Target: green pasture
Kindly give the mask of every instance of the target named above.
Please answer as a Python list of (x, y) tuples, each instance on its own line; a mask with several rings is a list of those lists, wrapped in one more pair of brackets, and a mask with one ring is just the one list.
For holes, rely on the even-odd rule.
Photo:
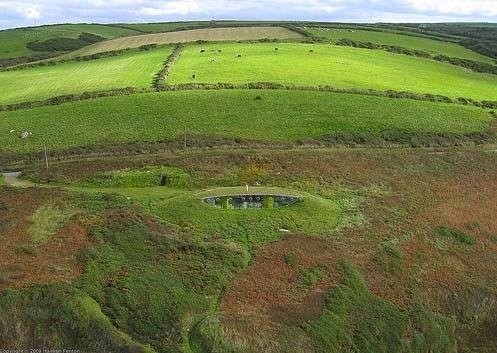
[(132, 29), (123, 28), (111, 26), (95, 24), (66, 24), (64, 25), (46, 26), (23, 28), (11, 29), (0, 31), (0, 58), (9, 58), (21, 56), (28, 56), (37, 53), (25, 47), (27, 43), (35, 41), (43, 41), (48, 39), (57, 37), (72, 38), (76, 38), (83, 33), (90, 33), (104, 37), (109, 39), (112, 38), (131, 35), (140, 33)]
[(369, 88), (381, 90), (392, 90), (439, 94), (456, 98), (463, 97), (484, 100), (497, 100), (497, 75), (478, 73), (452, 65), (431, 60), (379, 51), (321, 44), (291, 44), (260, 43), (256, 44), (228, 44), (192, 45), (187, 47), (173, 68), (168, 81), (171, 84), (196, 82), (207, 83), (227, 82), (233, 83), (260, 82), (275, 82), (289, 84), (320, 85), (330, 85), (342, 88)]
[[(0, 152), (30, 152), (42, 150), (44, 145), (51, 150), (93, 145), (99, 143), (119, 143), (139, 141), (153, 142), (182, 137), (185, 131), (189, 136), (196, 135), (247, 139), (263, 141), (292, 142), (308, 138), (316, 138), (333, 133), (361, 133), (366, 134), (388, 130), (397, 130), (415, 133), (443, 133), (462, 134), (487, 131), (492, 118), (485, 110), (470, 106), (350, 94), (306, 91), (262, 90), (199, 90), (140, 94), (131, 96), (117, 96), (44, 107), (0, 113)], [(19, 138), (19, 131), (32, 131), (33, 135), (26, 139)]]
[(432, 54), (443, 54), (449, 56), (495, 64), (493, 59), (479, 54), (456, 43), (431, 39), (410, 35), (405, 35), (384, 31), (376, 31), (336, 28), (326, 28), (308, 28), (307, 31), (316, 36), (335, 42), (345, 38), (357, 41), (362, 41), (386, 45), (396, 46), (428, 52)]
[(3, 88), (0, 92), (0, 104), (6, 104), (45, 99), (56, 96), (61, 95), (128, 87), (150, 87), (154, 76), (161, 68), (163, 63), (173, 50), (168, 47), (144, 52), (131, 52), (118, 56), (89, 61), (71, 62), (50, 66), (38, 67), (14, 71), (0, 72), (0, 84)]

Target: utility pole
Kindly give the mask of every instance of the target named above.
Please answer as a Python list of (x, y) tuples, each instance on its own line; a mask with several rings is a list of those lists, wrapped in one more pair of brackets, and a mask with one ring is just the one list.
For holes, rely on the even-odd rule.
[(48, 179), (49, 171), (49, 164), (47, 150), (46, 145), (44, 145), (44, 151), (45, 161), (47, 177)]
[(188, 149), (187, 148), (187, 130), (185, 126), (184, 131), (184, 150)]

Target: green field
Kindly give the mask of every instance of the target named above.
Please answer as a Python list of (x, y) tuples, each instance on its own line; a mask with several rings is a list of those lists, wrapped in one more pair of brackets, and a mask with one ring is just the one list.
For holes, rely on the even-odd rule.
[[(280, 44), (258, 44), (238, 44), (194, 45), (187, 47), (173, 68), (168, 80), (170, 84), (191, 82), (214, 83), (222, 82), (239, 83), (264, 81), (291, 84), (318, 85), (330, 85), (342, 88), (369, 88), (383, 90), (395, 90), (446, 95), (453, 98), (462, 97), (486, 100), (497, 100), (497, 75), (480, 74), (451, 65), (430, 60), (378, 51), (328, 45)], [(200, 53), (200, 49), (205, 49), (207, 53)], [(196, 74), (196, 79), (192, 79), (192, 74)], [(236, 58), (239, 53), (242, 57)]]
[(496, 62), (491, 58), (487, 57), (472, 51), (456, 43), (441, 41), (410, 35), (405, 35), (382, 31), (357, 30), (334, 28), (307, 28), (307, 31), (318, 37), (321, 37), (334, 42), (339, 40), (345, 38), (357, 41), (362, 41), (386, 45), (396, 46), (423, 51), (433, 54), (441, 54), (449, 56), (489, 63), (493, 64)]
[[(323, 92), (289, 91), (252, 91), (234, 90), (230, 91), (182, 91), (144, 94), (124, 97), (111, 97), (88, 101), (9, 112), (0, 113), (0, 137), (2, 141), (0, 152), (24, 152), (39, 151), (45, 145), (52, 150), (103, 143), (112, 143), (140, 141), (157, 141), (171, 139), (181, 136), (186, 128), (188, 134), (270, 141), (296, 141), (300, 139), (317, 137), (335, 132), (350, 133), (367, 133), (387, 130), (399, 130), (417, 133), (449, 133), (460, 134), (486, 131), (492, 116), (485, 111), (474, 107), (379, 97)], [(8, 134), (11, 129), (33, 131), (33, 137), (22, 141), (14, 134)]]
[(37, 53), (25, 47), (27, 43), (35, 41), (43, 41), (48, 39), (57, 37), (72, 38), (76, 38), (83, 33), (90, 33), (104, 37), (108, 39), (123, 36), (138, 34), (139, 32), (133, 30), (111, 26), (92, 24), (68, 24), (66, 25), (59, 25), (12, 29), (0, 31), (0, 58), (9, 58), (21, 56), (28, 56)]
[(0, 72), (0, 83), (2, 87), (0, 94), (0, 104), (7, 104), (44, 99), (60, 95), (127, 87), (150, 87), (153, 77), (161, 68), (165, 60), (173, 50), (169, 47), (145, 52), (131, 52), (118, 56), (89, 61), (64, 63), (53, 66), (46, 66), (13, 71)]

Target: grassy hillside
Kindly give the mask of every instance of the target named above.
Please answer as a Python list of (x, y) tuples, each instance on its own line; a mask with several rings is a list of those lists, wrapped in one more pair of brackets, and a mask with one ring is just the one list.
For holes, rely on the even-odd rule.
[(131, 52), (118, 56), (89, 61), (77, 62), (70, 62), (53, 66), (46, 66), (13, 71), (0, 72), (0, 83), (3, 89), (0, 93), (0, 104), (4, 104), (43, 99), (60, 95), (117, 88), (132, 87), (150, 87), (153, 77), (161, 68), (165, 59), (172, 53), (172, 48), (162, 48), (151, 51), (139, 52)]
[[(74, 42), (97, 43), (65, 56), (83, 55), (150, 44), (182, 41), (194, 43), (125, 50), (119, 53), (0, 72), (0, 104), (25, 103), (0, 109), (0, 171), (11, 171), (0, 179), (0, 350), (74, 349), (82, 352), (193, 353), (496, 353), (497, 347), (497, 107), (494, 103), (444, 99), (429, 94), (497, 101), (497, 77), (418, 57), (328, 44), (303, 44), (298, 33), (279, 27), (217, 28), (223, 24), (241, 26), (254, 22), (202, 21), (127, 25), (67, 25), (37, 28), (72, 31)], [(433, 27), (441, 32), (423, 31), (423, 26), (400, 24), (338, 25), (344, 35), (355, 34), (355, 38), (450, 55), (480, 57), (457, 45), (399, 34), (411, 29), (413, 34), (461, 39), (450, 34), (458, 28)], [(214, 207), (206, 197), (224, 205), (240, 196), (244, 208)], [(140, 33), (133, 36), (105, 40), (77, 33), (94, 28), (104, 38)], [(294, 196), (293, 203), (281, 208), (269, 195)], [(92, 94), (35, 102), (46, 98), (87, 92)], [(0, 67), (34, 59), (0, 60)], [(389, 33), (367, 32), (366, 28), (383, 28)], [(13, 37), (20, 49), (26, 40)], [(210, 25), (216, 28), (178, 31)], [(453, 34), (476, 33), (468, 28)], [(256, 40), (273, 36), (279, 41)]]
[[(455, 352), (495, 353), (496, 276), (493, 264), (497, 248), (495, 211), (497, 155), (481, 149), (461, 147), (454, 151), (435, 151), (422, 149), (320, 149), (212, 151), (190, 151), (147, 156), (52, 162), (57, 188), (33, 188), (26, 191), (0, 187), (0, 231), (4, 246), (0, 247), (0, 315), (12, 318), (0, 326), (0, 342), (10, 347), (48, 345), (57, 348), (69, 345), (85, 351), (180, 352), (219, 352), (256, 353), (269, 346), (269, 353), (355, 352), (396, 353)], [(216, 187), (258, 182), (290, 189), (288, 193), (306, 196), (303, 201), (285, 209), (231, 211), (211, 208), (200, 201), (206, 188), (211, 195), (224, 192)], [(43, 245), (28, 249), (30, 218), (48, 203), (79, 211)], [(82, 186), (70, 192), (78, 181), (127, 182), (99, 192)], [(474, 240), (471, 244), (435, 232), (441, 225), (467, 234)], [(144, 185), (161, 175), (180, 177), (185, 183), (151, 187)], [(37, 173), (37, 166), (26, 167), (26, 174)], [(293, 234), (280, 233), (279, 227), (292, 230)], [(484, 300), (489, 306), (476, 305)], [(31, 324), (35, 316), (39, 325)]]
[(83, 33), (91, 33), (102, 37), (109, 38), (138, 34), (139, 32), (129, 29), (103, 25), (91, 24), (69, 24), (65, 25), (45, 26), (4, 30), (0, 32), (0, 58), (9, 58), (21, 56), (27, 56), (37, 53), (25, 47), (27, 43), (35, 41), (43, 41), (48, 39), (57, 37), (72, 38), (76, 38)]
[[(235, 90), (231, 91), (182, 91), (146, 94), (123, 97), (112, 97), (34, 109), (0, 113), (0, 127), (2, 142), (0, 151), (17, 152), (40, 151), (45, 144), (51, 150), (108, 142), (157, 141), (178, 138), (186, 131), (191, 135), (237, 138), (264, 141), (294, 142), (300, 139), (318, 138), (331, 133), (377, 133), (384, 130), (399, 130), (415, 133), (448, 133), (459, 134), (482, 132), (488, 129), (491, 117), (486, 111), (473, 107), (418, 101), (325, 92)], [(33, 131), (32, 137), (21, 141), (16, 134), (8, 134), (11, 129)]]
[(189, 29), (193, 29), (197, 27), (208, 27), (213, 26), (217, 27), (238, 26), (243, 26), (271, 24), (278, 23), (274, 21), (237, 21), (223, 20), (221, 21), (192, 21), (170, 22), (144, 23), (122, 24), (115, 24), (118, 26), (135, 30), (146, 33), (155, 33), (175, 31)]
[(272, 39), (297, 39), (303, 37), (297, 33), (281, 27), (236, 27), (234, 28), (223, 28), (197, 29), (180, 31), (163, 33), (149, 34), (120, 38), (108, 41), (100, 42), (70, 53), (63, 56), (63, 58), (68, 58), (80, 56), (90, 55), (102, 52), (131, 48), (136, 48), (143, 45), (154, 44), (165, 44), (198, 41), (196, 40), (213, 41), (254, 40), (267, 38)]
[[(430, 60), (378, 51), (328, 45), (280, 44), (265, 44), (240, 44), (192, 45), (187, 48), (173, 68), (168, 83), (202, 82), (206, 83), (229, 82), (236, 83), (266, 81), (291, 84), (328, 85), (343, 88), (363, 88), (405, 90), (420, 93), (428, 93), (445, 95), (451, 97), (463, 97), (493, 100), (497, 99), (497, 75), (475, 73), (455, 66)], [(205, 49), (207, 53), (200, 53), (201, 49)], [(194, 73), (196, 78), (191, 78)]]
[(474, 52), (464, 47), (459, 44), (445, 41), (441, 41), (409, 35), (398, 34), (385, 31), (352, 30), (348, 29), (332, 28), (307, 28), (307, 31), (318, 37), (321, 37), (334, 42), (344, 38), (359, 41), (363, 41), (380, 44), (403, 47), (411, 49), (423, 51), (434, 54), (443, 54), (448, 56), (484, 62), (494, 64), (493, 59)]

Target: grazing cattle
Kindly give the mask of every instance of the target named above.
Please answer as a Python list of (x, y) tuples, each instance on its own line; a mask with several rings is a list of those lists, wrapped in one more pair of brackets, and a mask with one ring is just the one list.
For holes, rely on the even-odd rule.
[(223, 50), (218, 50), (218, 53), (221, 53), (222, 51)]
[(215, 59), (211, 59), (211, 62), (215, 62), (217, 60)]
[(243, 55), (239, 54), (238, 53), (237, 58), (241, 58), (242, 56)]
[(195, 79), (196, 77), (196, 75), (194, 74), (192, 74), (192, 79)]
[(276, 48), (275, 47), (275, 51), (278, 51), (280, 49)]
[(312, 49), (308, 51), (311, 53), (313, 53), (315, 51)]
[(201, 49), (200, 52), (201, 53), (205, 53), (205, 49)]

